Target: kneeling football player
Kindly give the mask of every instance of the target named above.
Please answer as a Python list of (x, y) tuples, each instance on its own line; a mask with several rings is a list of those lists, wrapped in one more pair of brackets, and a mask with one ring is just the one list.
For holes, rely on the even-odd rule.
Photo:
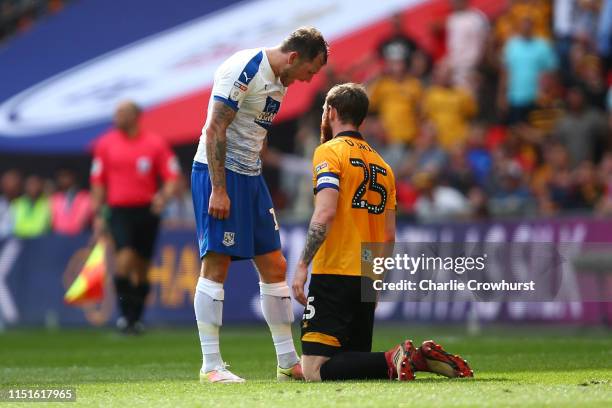
[[(361, 298), (361, 279), (369, 279), (361, 276), (361, 244), (366, 242), (379, 243), (393, 243), (395, 239), (395, 217), (396, 197), (394, 176), (390, 167), (364, 139), (358, 130), (368, 111), (369, 102), (364, 88), (359, 84), (348, 83), (334, 86), (326, 95), (321, 128), (321, 144), (315, 151), (313, 160), (315, 207), (308, 231), (305, 246), (294, 277), (293, 286), (294, 296), (305, 308), (302, 324), (302, 367), (305, 380), (312, 381), (363, 379), (393, 379), (405, 381), (414, 379), (414, 371), (428, 371), (451, 377), (473, 377), (472, 370), (462, 358), (448, 353), (439, 345), (430, 340), (415, 348), (409, 339), (385, 352), (371, 352), (375, 306), (375, 302), (363, 302)], [(313, 265), (308, 297), (303, 293), (311, 260)]]

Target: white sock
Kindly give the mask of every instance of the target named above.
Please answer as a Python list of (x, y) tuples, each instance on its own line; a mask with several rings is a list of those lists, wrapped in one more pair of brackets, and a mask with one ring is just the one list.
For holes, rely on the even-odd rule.
[(270, 329), (276, 351), (278, 364), (282, 368), (290, 368), (299, 362), (292, 338), (291, 325), (294, 319), (293, 310), (291, 304), (290, 292), (286, 282), (268, 284), (260, 282), (261, 303), (263, 314)]
[(194, 306), (203, 357), (202, 371), (206, 372), (214, 370), (217, 366), (221, 366), (223, 362), (220, 352), (219, 343), (219, 329), (222, 324), (222, 312), (224, 296), (224, 290), (222, 284), (200, 277), (197, 284), (194, 302)]

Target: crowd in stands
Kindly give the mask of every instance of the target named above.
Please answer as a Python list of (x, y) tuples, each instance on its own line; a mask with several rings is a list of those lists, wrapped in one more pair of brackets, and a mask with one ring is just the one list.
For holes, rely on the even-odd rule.
[[(92, 210), (92, 203), (89, 191), (79, 186), (77, 173), (70, 168), (61, 168), (56, 172), (54, 180), (45, 179), (38, 175), (32, 174), (25, 177), (17, 170), (9, 170), (0, 175), (0, 239), (12, 236), (23, 238), (35, 238), (51, 232), (61, 235), (77, 235), (91, 230), (95, 219)], [(169, 228), (193, 228), (195, 223), (191, 195), (185, 177), (178, 179), (176, 195), (168, 204), (162, 215), (162, 223)]]
[[(396, 15), (389, 23), (391, 33), (369, 57), (344, 72), (335, 72), (333, 65), (326, 68), (327, 87), (346, 80), (366, 83), (370, 95), (371, 113), (363, 127), (364, 135), (393, 168), (397, 180), (398, 212), (424, 222), (485, 219), (492, 217), (538, 217), (565, 214), (587, 214), (612, 215), (612, 34), (612, 0), (512, 0), (502, 14), (491, 18), (472, 6), (468, 0), (449, 0), (450, 12), (442, 24), (432, 24), (432, 38), (443, 38), (437, 49), (423, 49), (412, 37), (404, 15)], [(312, 208), (311, 181), (305, 171), (297, 183), (295, 171), (287, 177), (292, 181), (285, 193), (290, 199), (285, 212), (298, 218), (307, 217)], [(314, 101), (312, 112), (300, 120), (295, 152), (307, 161), (318, 142), (321, 96)], [(271, 164), (287, 169), (276, 155), (272, 155)]]
[[(378, 48), (346, 70), (338, 73), (332, 63), (323, 70), (324, 85), (313, 101), (311, 110), (298, 119), (292, 153), (280, 153), (271, 148), (264, 153), (265, 168), (279, 168), (280, 181), (270, 185), (278, 212), (285, 219), (306, 220), (312, 213), (311, 157), (319, 143), (320, 121), (325, 92), (336, 83), (349, 80), (366, 84), (370, 98), (371, 112), (361, 129), (366, 138), (393, 168), (397, 180), (398, 214), (426, 223), (511, 217), (541, 217), (580, 214), (612, 216), (612, 0), (511, 0), (500, 15), (488, 16), (464, 0), (449, 0), (450, 10), (444, 21), (431, 22), (431, 42), (425, 48), (412, 36), (404, 14), (392, 17), (386, 37), (381, 37)], [(89, 193), (78, 187), (77, 176), (69, 170), (58, 171), (54, 182), (32, 175), (24, 179), (15, 169), (0, 176), (0, 236), (34, 237), (50, 231), (73, 235), (91, 227), (92, 217)], [(187, 178), (181, 180), (179, 191), (164, 213), (164, 223), (174, 227), (193, 227), (193, 210)], [(1, 1), (3, 18), (10, 14), (4, 11), (19, 4), (61, 4), (53, 1)]]
[(26, 31), (40, 18), (46, 15), (59, 12), (64, 6), (64, 4), (73, 0), (0, 0), (0, 43), (1, 43), (17, 33)]

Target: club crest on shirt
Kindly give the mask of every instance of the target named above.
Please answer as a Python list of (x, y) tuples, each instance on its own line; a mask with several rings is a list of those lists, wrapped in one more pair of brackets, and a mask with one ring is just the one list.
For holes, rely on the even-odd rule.
[(224, 246), (228, 246), (226, 247), (233, 246), (235, 243), (235, 233), (233, 232), (224, 232), (223, 242), (222, 242)]
[(259, 125), (268, 130), (271, 125), (273, 120), (278, 112), (280, 108), (280, 102), (276, 100), (269, 96), (267, 96), (264, 108), (261, 114), (255, 119), (255, 123)]
[(151, 169), (152, 165), (151, 160), (149, 157), (143, 156), (144, 157), (139, 157), (136, 164), (137, 170), (140, 174), (147, 174)]

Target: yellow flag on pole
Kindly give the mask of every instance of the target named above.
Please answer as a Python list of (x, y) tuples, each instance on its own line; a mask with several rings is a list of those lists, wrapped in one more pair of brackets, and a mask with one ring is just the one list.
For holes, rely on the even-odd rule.
[(104, 296), (104, 287), (106, 270), (105, 243), (101, 240), (96, 243), (87, 259), (83, 268), (64, 296), (65, 303), (75, 305), (87, 302), (92, 302), (101, 301)]

